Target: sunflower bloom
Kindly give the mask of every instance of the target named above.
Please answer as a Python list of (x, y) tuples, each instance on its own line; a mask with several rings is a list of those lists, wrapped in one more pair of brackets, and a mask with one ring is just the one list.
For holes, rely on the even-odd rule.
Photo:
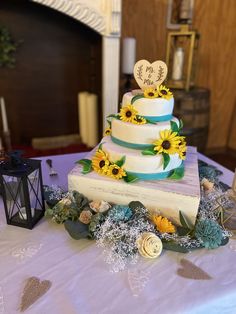
[(122, 177), (126, 176), (126, 173), (124, 169), (115, 164), (111, 164), (113, 165), (110, 165), (107, 172), (107, 176), (111, 177), (118, 180), (118, 179), (122, 179)]
[(164, 217), (157, 215), (153, 215), (151, 219), (155, 225), (157, 230), (162, 233), (174, 233), (176, 230), (175, 226), (165, 217)]
[(145, 89), (144, 93), (144, 97), (147, 98), (152, 98), (150, 99), (154, 98), (157, 98), (158, 96), (158, 91), (156, 89), (152, 88), (148, 88), (146, 89)]
[(177, 132), (173, 132), (170, 130), (166, 130), (160, 131), (160, 139), (159, 139), (153, 143), (155, 147), (153, 149), (159, 153), (175, 154), (174, 153), (178, 152), (179, 145), (180, 140)]
[(178, 151), (179, 157), (183, 160), (187, 159), (186, 158), (186, 153), (187, 149), (186, 145), (180, 145)]
[(130, 104), (125, 107), (121, 108), (119, 115), (120, 115), (120, 119), (125, 122), (131, 122), (131, 124), (138, 113), (134, 106)]
[(110, 129), (109, 127), (105, 129), (103, 136), (107, 136), (111, 135), (112, 129), (111, 131), (111, 127)]
[(110, 162), (109, 161), (108, 156), (105, 152), (100, 149), (99, 150), (98, 149), (92, 159), (92, 166), (95, 171), (100, 174), (105, 174), (107, 173)]
[(146, 124), (147, 123), (146, 119), (140, 116), (136, 116), (133, 120), (134, 125), (135, 124), (140, 124), (138, 125), (142, 124)]
[(163, 98), (167, 100), (171, 99), (173, 97), (173, 93), (171, 92), (170, 92), (169, 88), (165, 87), (164, 85), (160, 85), (157, 90), (157, 92), (159, 96), (159, 97)]

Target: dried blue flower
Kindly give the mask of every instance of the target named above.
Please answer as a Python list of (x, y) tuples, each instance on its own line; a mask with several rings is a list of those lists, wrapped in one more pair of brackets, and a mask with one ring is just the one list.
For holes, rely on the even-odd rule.
[(127, 221), (132, 217), (133, 213), (131, 209), (127, 206), (120, 205), (116, 205), (112, 207), (108, 213), (108, 217), (114, 221), (118, 222), (119, 221)]
[(208, 219), (204, 219), (197, 221), (195, 228), (195, 237), (203, 243), (204, 247), (208, 248), (209, 249), (213, 249), (219, 247), (221, 244), (223, 236), (222, 231), (218, 223), (212, 220)]

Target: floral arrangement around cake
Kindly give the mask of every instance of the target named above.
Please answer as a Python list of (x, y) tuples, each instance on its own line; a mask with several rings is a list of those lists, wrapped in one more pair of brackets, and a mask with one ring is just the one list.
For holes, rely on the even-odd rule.
[(79, 239), (86, 238), (95, 240), (98, 246), (102, 248), (105, 254), (105, 261), (110, 264), (113, 271), (119, 271), (124, 269), (127, 264), (136, 262), (139, 257), (154, 259), (162, 255), (162, 250), (171, 250), (183, 253), (187, 253), (193, 250), (202, 248), (213, 249), (226, 244), (232, 232), (225, 227), (225, 222), (230, 218), (224, 215), (224, 208), (230, 209), (235, 206), (230, 196), (226, 191), (229, 187), (219, 181), (218, 177), (220, 173), (216, 168), (199, 161), (199, 169), (201, 184), (201, 199), (198, 214), (195, 225), (191, 225), (181, 212), (179, 212), (181, 225), (176, 225), (169, 219), (161, 215), (157, 210), (151, 213), (139, 201), (133, 201), (126, 205), (112, 204), (105, 201), (88, 200), (85, 196), (75, 191), (67, 193), (56, 187), (44, 187), (45, 197), (49, 206), (45, 215), (58, 224), (64, 224), (65, 228), (73, 239)]

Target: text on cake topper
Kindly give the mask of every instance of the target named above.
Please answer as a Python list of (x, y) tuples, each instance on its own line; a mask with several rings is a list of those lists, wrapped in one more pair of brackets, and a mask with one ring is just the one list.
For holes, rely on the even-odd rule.
[(140, 60), (135, 64), (134, 69), (134, 77), (137, 83), (142, 90), (144, 90), (148, 88), (155, 88), (160, 85), (161, 85), (163, 81), (164, 81), (167, 75), (168, 70), (166, 65), (165, 62), (159, 60), (152, 63), (151, 63), (146, 60)]

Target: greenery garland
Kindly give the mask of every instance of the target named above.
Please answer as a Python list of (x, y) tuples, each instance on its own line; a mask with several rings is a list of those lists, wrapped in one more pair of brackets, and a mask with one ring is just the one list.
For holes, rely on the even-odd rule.
[(20, 43), (20, 41), (15, 41), (12, 36), (8, 28), (5, 26), (0, 25), (0, 67), (14, 68), (16, 60), (14, 56), (15, 51), (16, 53), (17, 48)]

